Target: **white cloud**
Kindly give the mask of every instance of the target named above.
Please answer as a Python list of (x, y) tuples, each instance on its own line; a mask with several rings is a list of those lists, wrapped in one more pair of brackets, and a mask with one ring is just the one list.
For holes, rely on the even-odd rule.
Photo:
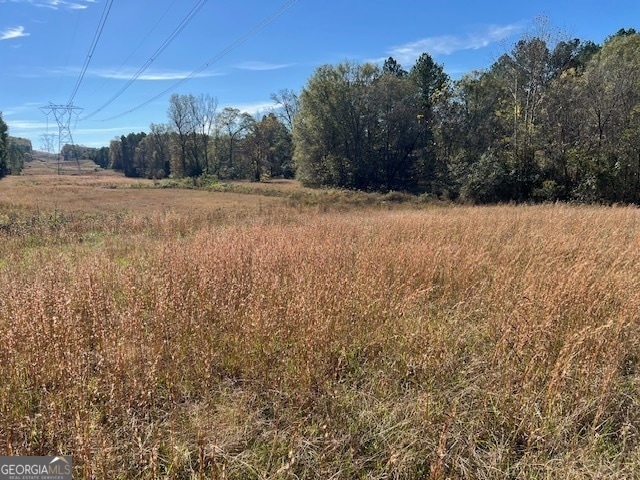
[[(13, 120), (5, 119), (9, 127), (9, 131), (12, 136), (29, 137), (34, 141), (38, 141), (33, 139), (48, 131), (51, 134), (57, 134), (58, 129), (56, 123), (50, 119), (48, 125), (45, 120), (40, 121), (32, 120)], [(135, 131), (143, 131), (146, 127), (138, 125), (134, 126), (125, 126), (102, 128), (73, 128), (72, 132), (75, 137), (100, 134), (127, 133)], [(97, 142), (102, 146), (105, 142)]]
[(38, 102), (28, 102), (21, 105), (16, 105), (10, 106), (6, 109), (2, 111), (5, 118), (9, 116), (19, 114), (26, 111), (34, 111), (44, 104)]
[(223, 108), (229, 107), (238, 109), (242, 112), (248, 113), (252, 115), (267, 113), (274, 110), (278, 106), (272, 101), (260, 101), (256, 102), (250, 103), (233, 104), (229, 104), (219, 107), (219, 110)]
[(54, 10), (58, 10), (60, 6), (60, 5), (64, 5), (66, 2), (59, 0), (48, 0), (44, 1), (30, 2), (28, 3), (32, 3), (37, 7), (42, 7), (49, 8)]
[(0, 32), (0, 40), (5, 40), (23, 37), (29, 36), (31, 34), (25, 32), (25, 26), (19, 26), (17, 27), (9, 28), (4, 30)]
[[(85, 9), (89, 6), (81, 3), (74, 2), (70, 2), (65, 0), (8, 0), (14, 3), (25, 3), (36, 7), (47, 8), (54, 10), (58, 10), (62, 7), (71, 10)], [(97, 3), (97, 0), (84, 0), (85, 3)], [(6, 3), (7, 0), (0, 0), (0, 3)]]
[[(93, 77), (120, 80), (131, 80), (137, 72), (132, 68), (110, 68), (88, 69), (87, 75)], [(136, 80), (153, 81), (172, 81), (185, 79), (193, 73), (191, 72), (168, 70), (166, 71), (149, 71), (138, 76)], [(69, 76), (76, 77), (80, 72), (80, 67), (74, 67), (46, 69), (40, 73), (36, 71), (21, 75), (26, 78), (37, 78), (47, 76)], [(193, 78), (203, 78), (223, 75), (219, 73), (199, 73)]]
[(32, 130), (45, 130), (47, 127), (47, 123), (44, 121), (18, 120), (8, 120), (7, 122), (11, 132), (19, 131)]
[(423, 53), (428, 53), (433, 56), (442, 55), (450, 55), (456, 52), (464, 50), (475, 50), (483, 48), (507, 38), (522, 31), (524, 27), (518, 24), (500, 26), (494, 25), (488, 27), (485, 32), (477, 33), (469, 33), (465, 35), (448, 35), (428, 37), (391, 48), (388, 53), (397, 60), (400, 64), (412, 64)]
[(258, 61), (247, 61), (236, 65), (237, 68), (245, 70), (257, 71), (276, 70), (286, 68), (291, 66), (293, 64), (274, 64)]
[[(150, 71), (144, 73), (137, 77), (137, 80), (154, 81), (162, 81), (181, 80), (190, 76), (192, 72), (170, 71)], [(113, 70), (104, 69), (100, 70), (93, 70), (89, 72), (91, 75), (102, 78), (121, 80), (130, 80), (138, 72), (134, 72), (130, 69), (115, 71)], [(197, 78), (212, 77), (220, 74), (212, 73), (201, 73), (194, 76)]]
[(80, 128), (73, 130), (73, 133), (81, 135), (101, 133), (107, 133), (125, 131), (127, 132), (140, 131), (147, 129), (147, 126), (141, 126), (123, 126), (104, 128)]

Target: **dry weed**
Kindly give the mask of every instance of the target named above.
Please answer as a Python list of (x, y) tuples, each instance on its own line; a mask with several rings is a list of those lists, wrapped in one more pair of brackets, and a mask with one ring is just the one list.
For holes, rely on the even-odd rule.
[(277, 211), (245, 214), (211, 213), (188, 216), (174, 212), (85, 215), (64, 213), (53, 225), (18, 210), (1, 233), (0, 296), (0, 454), (72, 454), (78, 478), (629, 478), (639, 475), (639, 401), (640, 213), (635, 209), (556, 206), (453, 207), (395, 211), (372, 209), (327, 213), (281, 206)]

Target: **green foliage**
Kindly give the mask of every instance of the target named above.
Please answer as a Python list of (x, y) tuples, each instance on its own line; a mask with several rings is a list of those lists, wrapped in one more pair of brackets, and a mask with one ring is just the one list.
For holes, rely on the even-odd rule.
[(291, 177), (292, 167), (290, 162), (292, 154), (292, 141), (290, 132), (274, 113), (264, 116), (260, 122), (253, 121), (243, 142), (243, 150), (250, 163), (252, 171), (252, 179), (259, 182), (264, 175), (271, 177)]
[(428, 53), (423, 53), (418, 59), (410, 72), (410, 79), (420, 88), (423, 112), (426, 115), (430, 115), (430, 111), (434, 104), (434, 97), (440, 92), (444, 90), (447, 86), (449, 79), (442, 65), (436, 64), (432, 57)]
[(562, 197), (562, 188), (558, 185), (556, 181), (551, 179), (549, 180), (544, 180), (539, 188), (535, 189), (533, 193), (533, 198), (540, 201), (556, 201)]
[[(108, 168), (110, 163), (110, 154), (109, 147), (94, 148), (81, 145), (73, 145), (67, 144), (62, 147), (61, 153), (65, 161), (74, 161), (84, 159), (91, 160), (102, 168)], [(121, 171), (121, 166), (116, 169)]]
[(146, 137), (146, 133), (142, 132), (137, 134), (131, 133), (126, 136), (122, 136), (120, 140), (121, 150), (122, 172), (128, 177), (139, 177), (146, 173), (147, 167), (147, 161), (145, 154), (140, 154), (138, 148), (143, 139)]
[(109, 147), (100, 147), (102, 148), (96, 149), (95, 153), (91, 157), (94, 162), (102, 168), (107, 168), (109, 161)]
[(579, 38), (555, 40), (543, 21), (535, 33), (525, 35), (487, 69), (468, 73), (454, 83), (428, 53), (422, 54), (408, 71), (391, 57), (381, 66), (346, 62), (317, 68), (299, 95), (287, 89), (271, 96), (278, 108), (259, 119), (231, 107), (215, 112), (216, 101), (208, 96), (172, 95), (169, 108), (169, 125), (157, 127), (149, 137), (114, 141), (109, 151), (109, 165), (126, 173), (151, 178), (212, 176), (221, 180), (242, 178), (258, 181), (266, 177), (298, 177), (306, 186), (333, 187), (381, 192), (402, 191), (423, 194), (430, 198), (458, 199), (480, 203), (491, 202), (570, 201), (640, 203), (640, 36), (635, 29), (621, 29), (600, 45)]
[(437, 147), (448, 168), (453, 188), (458, 188), (461, 197), (478, 202), (571, 200), (602, 202), (640, 202), (640, 77), (636, 74), (640, 68), (640, 36), (633, 30), (623, 30), (608, 39), (603, 46), (577, 39), (554, 43), (544, 32), (519, 40), (511, 51), (498, 59), (489, 70), (464, 76), (456, 83), (453, 97), (440, 121), (440, 137), (436, 137)]
[(8, 145), (7, 168), (8, 173), (15, 175), (20, 174), (24, 166), (24, 161), (31, 161), (32, 149), (32, 145), (30, 140), (22, 138), (8, 136)]
[(422, 91), (412, 79), (399, 73), (400, 66), (392, 66), (392, 59), (387, 61), (386, 72), (371, 64), (358, 65), (349, 63), (320, 67), (311, 78), (301, 94), (300, 110), (294, 125), (295, 159), (298, 177), (307, 185), (324, 185), (369, 190), (388, 190), (398, 188), (411, 188), (416, 185), (415, 170), (428, 138), (426, 134), (430, 126), (420, 102)]
[(4, 121), (2, 117), (2, 113), (0, 111), (0, 178), (6, 175), (8, 171), (8, 159), (9, 155), (8, 134), (8, 126)]
[(384, 63), (382, 69), (382, 73), (396, 76), (402, 78), (408, 75), (408, 72), (402, 68), (402, 67), (393, 57), (389, 57)]
[(515, 188), (516, 188), (514, 175), (505, 158), (501, 157), (490, 151), (481, 155), (480, 159), (472, 164), (465, 178), (461, 188), (461, 195), (462, 199), (480, 203), (491, 203), (508, 201), (513, 198)]

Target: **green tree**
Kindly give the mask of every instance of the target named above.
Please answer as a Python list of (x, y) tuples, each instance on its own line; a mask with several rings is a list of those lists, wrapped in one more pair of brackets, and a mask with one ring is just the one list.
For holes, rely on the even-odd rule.
[(9, 154), (8, 135), (8, 126), (4, 121), (2, 117), (2, 112), (0, 112), (0, 178), (6, 175), (8, 170), (8, 158)]
[(439, 138), (437, 130), (440, 124), (439, 112), (448, 102), (450, 81), (442, 65), (436, 63), (429, 54), (423, 52), (409, 72), (409, 79), (415, 83), (419, 90), (420, 106), (420, 121), (423, 138), (417, 165), (421, 181), (427, 188), (430, 193), (439, 193), (442, 185), (448, 183), (446, 176), (446, 164), (439, 154), (439, 146), (437, 142)]
[(367, 100), (367, 90), (379, 75), (379, 68), (370, 64), (359, 65), (347, 62), (334, 66), (326, 65), (318, 68), (302, 91), (300, 99), (300, 109), (294, 124), (295, 161), (298, 176), (303, 183), (310, 185), (329, 185), (352, 188), (369, 188), (370, 163), (371, 157), (367, 148), (368, 136), (367, 126), (372, 122)]
[(9, 173), (16, 175), (22, 171), (25, 161), (30, 161), (32, 157), (32, 145), (30, 140), (23, 138), (14, 137), (8, 136), (9, 150), (7, 164)]
[(591, 164), (600, 196), (609, 201), (640, 202), (640, 128), (640, 34), (625, 31), (609, 38), (598, 53), (594, 55), (588, 65), (582, 78), (582, 99), (585, 118), (584, 140), (582, 144), (582, 153), (595, 160)]
[(408, 72), (402, 68), (402, 67), (393, 57), (389, 57), (384, 63), (382, 69), (382, 74), (389, 74), (401, 78), (408, 76)]
[(93, 153), (90, 158), (98, 165), (102, 168), (107, 168), (109, 164), (109, 147), (103, 147), (96, 149)]
[[(427, 119), (425, 91), (429, 90), (429, 117), (436, 118), (437, 93), (416, 81), (414, 76), (399, 75), (396, 67), (388, 67), (386, 72), (371, 64), (342, 63), (336, 66), (325, 66), (318, 68), (302, 91), (300, 107), (294, 126), (295, 159), (298, 177), (307, 185), (326, 185), (369, 190), (412, 189), (419, 185), (424, 169), (419, 168), (428, 146), (434, 124)], [(435, 81), (430, 85), (444, 85)], [(423, 75), (416, 70), (415, 76)]]
[(600, 47), (591, 42), (584, 42), (576, 39), (558, 43), (551, 56), (552, 77), (545, 91), (545, 99), (540, 112), (540, 116), (538, 153), (544, 186), (540, 186), (533, 194), (538, 200), (568, 200), (576, 197), (572, 193), (585, 178), (591, 184), (589, 161), (585, 150), (581, 148), (586, 139), (584, 135), (587, 123), (585, 117), (584, 84), (583, 75), (592, 57), (596, 54)]
[(470, 166), (469, 170), (462, 183), (460, 193), (462, 199), (479, 203), (492, 203), (511, 200), (513, 197), (515, 179), (508, 160), (505, 156), (489, 150)]
[(259, 181), (264, 173), (272, 177), (291, 175), (290, 169), (292, 149), (290, 132), (273, 112), (262, 117), (261, 121), (252, 123), (243, 141), (243, 149), (251, 165), (252, 171), (252, 177), (254, 181)]
[[(493, 158), (499, 152), (504, 152), (511, 130), (510, 118), (500, 113), (509, 109), (504, 105), (508, 100), (502, 82), (491, 70), (472, 72), (465, 75), (455, 83), (446, 113), (440, 123), (440, 149), (446, 161), (449, 178), (449, 197), (455, 198), (471, 173), (472, 166), (491, 150)], [(475, 196), (473, 201), (480, 201)]]
[(139, 140), (135, 146), (133, 159), (136, 176), (147, 178), (153, 178), (153, 155), (152, 138), (148, 135), (146, 135)]
[(420, 90), (421, 105), (424, 115), (431, 115), (438, 94), (447, 88), (449, 81), (449, 77), (444, 71), (444, 67), (436, 63), (428, 53), (422, 53), (411, 70), (409, 75), (411, 79), (417, 86)]
[(374, 120), (368, 128), (372, 150), (372, 157), (377, 162), (370, 168), (378, 168), (378, 174), (375, 180), (378, 187), (387, 190), (410, 188), (416, 183), (415, 165), (417, 160), (416, 153), (424, 147), (423, 122), (420, 106), (420, 91), (414, 83), (408, 80), (404, 74), (399, 74), (392, 69), (385, 73), (372, 84), (369, 94), (369, 108), (375, 115)]
[[(146, 134), (147, 133), (141, 132), (139, 133), (131, 133), (126, 136), (121, 136), (122, 162), (122, 170), (126, 177), (137, 177), (144, 176), (148, 159), (140, 160), (136, 160), (136, 154), (139, 143), (145, 138)], [(140, 164), (141, 170), (137, 169)]]

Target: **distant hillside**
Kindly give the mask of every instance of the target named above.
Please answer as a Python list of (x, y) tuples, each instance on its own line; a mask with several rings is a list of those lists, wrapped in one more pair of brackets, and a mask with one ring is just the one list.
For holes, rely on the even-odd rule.
[(25, 138), (8, 136), (9, 142), (14, 145), (15, 145), (19, 148), (26, 153), (31, 153), (33, 149), (31, 140)]
[(113, 171), (104, 169), (90, 159), (64, 160), (64, 157), (60, 157), (55, 154), (34, 150), (32, 153), (32, 161), (25, 164), (21, 175), (53, 175), (57, 174), (70, 175), (113, 175)]

